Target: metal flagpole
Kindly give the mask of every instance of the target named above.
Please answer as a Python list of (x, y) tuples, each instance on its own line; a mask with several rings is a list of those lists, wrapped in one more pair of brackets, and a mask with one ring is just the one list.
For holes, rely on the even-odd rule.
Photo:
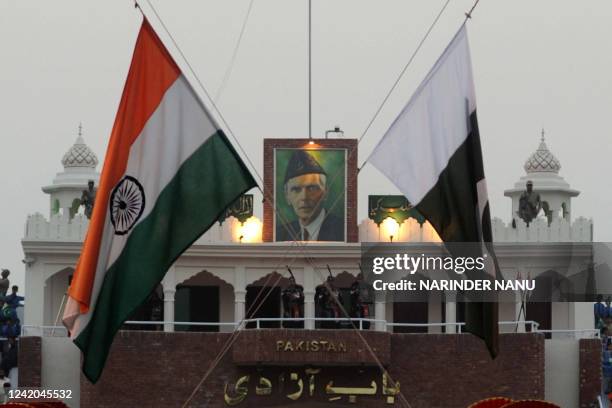
[(312, 139), (312, 64), (311, 60), (312, 42), (312, 0), (308, 0), (308, 131), (309, 139)]

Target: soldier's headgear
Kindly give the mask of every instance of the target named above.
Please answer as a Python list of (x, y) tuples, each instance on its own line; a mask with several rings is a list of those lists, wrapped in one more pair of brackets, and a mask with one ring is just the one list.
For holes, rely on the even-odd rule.
[(292, 155), (289, 160), (285, 174), (284, 183), (293, 178), (307, 174), (322, 174), (326, 175), (325, 171), (311, 154), (303, 150), (296, 150)]

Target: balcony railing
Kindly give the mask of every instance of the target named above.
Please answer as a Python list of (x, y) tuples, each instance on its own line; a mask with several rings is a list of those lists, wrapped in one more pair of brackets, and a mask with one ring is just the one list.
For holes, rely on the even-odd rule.
[[(327, 323), (334, 322), (338, 323), (342, 322), (354, 324), (355, 328), (361, 330), (368, 330), (389, 331), (393, 332), (393, 328), (397, 327), (408, 328), (440, 328), (445, 327), (445, 334), (464, 333), (465, 322), (427, 323), (397, 323), (379, 319), (355, 318), (280, 318), (257, 318), (245, 319), (239, 322), (186, 322), (164, 321), (126, 321), (125, 326), (136, 325), (146, 326), (185, 327), (228, 327), (234, 330), (242, 330), (261, 329), (264, 323), (276, 322), (281, 326), (283, 322), (300, 322)], [(558, 339), (600, 338), (600, 331), (596, 329), (540, 329), (537, 321), (525, 320), (527, 321), (499, 321), (500, 333), (522, 332), (518, 326), (524, 326), (528, 332), (547, 334), (553, 338)], [(22, 336), (63, 337), (68, 335), (66, 328), (62, 326), (34, 326), (24, 325), (22, 329)], [(351, 328), (351, 324), (344, 327)], [(247, 325), (252, 325), (248, 329)]]

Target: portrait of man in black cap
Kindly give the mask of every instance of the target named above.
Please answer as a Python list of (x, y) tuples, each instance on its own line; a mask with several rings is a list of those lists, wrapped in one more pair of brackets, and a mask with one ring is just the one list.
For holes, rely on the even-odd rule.
[[(345, 236), (344, 220), (325, 207), (326, 201), (331, 205), (344, 206), (344, 200), (326, 200), (330, 192), (329, 183), (334, 174), (329, 174), (321, 165), (313, 155), (306, 150), (291, 150), (284, 175), (282, 191), (277, 191), (277, 200), (284, 199), (290, 210), (285, 213), (285, 220), (277, 216), (276, 231), (276, 241), (291, 241), (295, 240), (308, 241), (345, 241)], [(345, 154), (341, 150), (333, 153)]]

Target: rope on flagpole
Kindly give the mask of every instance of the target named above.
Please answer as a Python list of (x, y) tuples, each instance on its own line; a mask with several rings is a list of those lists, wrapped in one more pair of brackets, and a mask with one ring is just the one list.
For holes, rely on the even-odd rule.
[(66, 297), (67, 293), (65, 292), (62, 298), (55, 321), (54, 325), (51, 332), (51, 336), (53, 336), (55, 331), (55, 327), (59, 326), (58, 325), (60, 316), (66, 300)]
[(466, 17), (466, 21), (472, 18), (472, 14), (475, 9), (477, 6), (480, 0), (476, 0), (474, 4), (471, 9), (467, 12), (465, 13)]
[[(446, 1), (429, 27), (425, 34), (413, 52), (408, 61), (400, 72), (396, 80), (386, 95), (372, 118), (359, 138), (358, 144), (361, 142), (380, 113), (391, 95), (401, 80), (407, 70), (412, 63), (430, 34), (451, 1), (447, 0)], [(472, 14), (480, 0), (476, 0), (475, 2), (469, 11), (465, 13), (466, 18), (463, 23), (464, 25), (467, 20), (472, 18)], [(358, 167), (358, 172), (364, 167), (367, 162), (367, 158), (362, 165)]]
[[(446, 0), (442, 7), (439, 11), (415, 49), (409, 59), (400, 72), (395, 81), (383, 99), (381, 103), (358, 140), (358, 144), (361, 142), (380, 113), (382, 109), (408, 69), (421, 49), (423, 45), (436, 25), (449, 4), (451, 0)], [(358, 168), (358, 172), (363, 166)]]
[(237, 57), (238, 51), (242, 41), (251, 12), (254, 0), (250, 0), (250, 1), (241, 29), (240, 33), (233, 51), (232, 57), (224, 75), (222, 82), (217, 91), (215, 95), (215, 102), (218, 103), (228, 81), (234, 66)]
[[(187, 67), (194, 78), (204, 93), (221, 120), (226, 127), (229, 134), (250, 166), (253, 172), (257, 175), (260, 180), (263, 180), (246, 151), (237, 138), (223, 115), (207, 89), (202, 82), (189, 61), (185, 55), (163, 20), (150, 0), (145, 0), (149, 7), (153, 12)], [(139, 5), (139, 7), (146, 19), (146, 16)]]

